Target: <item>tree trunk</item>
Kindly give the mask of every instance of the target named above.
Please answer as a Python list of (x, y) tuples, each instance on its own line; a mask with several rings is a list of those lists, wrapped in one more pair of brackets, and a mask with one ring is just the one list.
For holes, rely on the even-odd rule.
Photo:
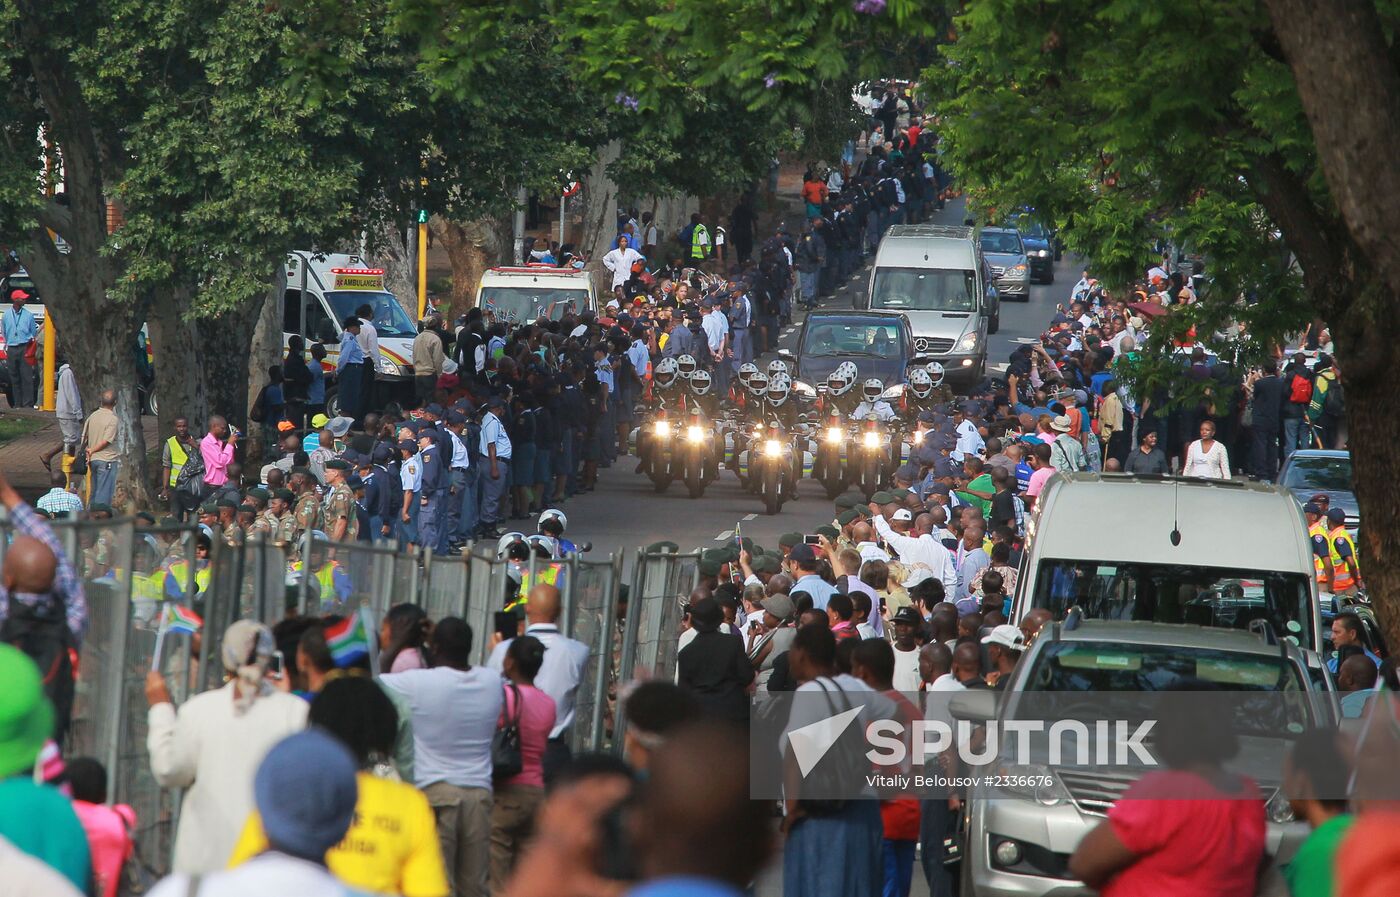
[[(285, 267), (279, 265), (272, 284), (263, 298), (251, 341), (248, 390), (245, 405), (251, 408), (259, 392), (269, 381), (268, 368), (282, 363), (283, 343), (281, 299), (286, 287)], [(277, 433), (275, 423), (259, 424), (249, 421), (250, 439), (246, 447), (246, 459), (259, 461), (276, 455), (275, 448)]]
[(385, 224), (371, 254), (373, 264), (384, 268), (386, 289), (393, 293), (411, 320), (416, 320), (418, 316), (417, 295), (417, 242), (418, 226), (413, 224), (403, 227), (393, 224)]
[(123, 334), (108, 332), (96, 333), (90, 328), (70, 328), (64, 337), (70, 353), (68, 358), (77, 378), (85, 412), (99, 408), (101, 394), (108, 388), (115, 390), (117, 401), (114, 409), (119, 421), (117, 445), (119, 469), (112, 505), (118, 513), (151, 506), (151, 493), (147, 473), (147, 458), (142, 421), (135, 350), (137, 328), (131, 327)]
[(465, 222), (452, 221), (439, 216), (433, 216), (429, 223), (430, 228), (447, 253), (452, 271), (451, 299), (440, 308), (448, 321), (465, 312), (475, 303), (475, 293), (483, 273), (509, 255), (511, 243), (510, 224), (496, 218), (488, 217)]
[(615, 231), (617, 211), (617, 186), (608, 174), (608, 166), (619, 158), (621, 150), (619, 141), (614, 140), (604, 147), (584, 182), (582, 193), (584, 203), (583, 222), (583, 233), (578, 250), (589, 260), (588, 269), (592, 271), (602, 294), (611, 281), (602, 265), (601, 259), (610, 250)]
[[(213, 412), (224, 415), (230, 423), (246, 430), (248, 418), (251, 351), (253, 335), (268, 294), (262, 293), (245, 301), (235, 308), (215, 317), (201, 319), (196, 322), (199, 350), (197, 354)], [(261, 373), (265, 383), (266, 370)]]
[(174, 433), (173, 421), (179, 416), (189, 419), (192, 432), (201, 433), (210, 413), (209, 400), (201, 366), (194, 361), (198, 358), (198, 339), (195, 324), (185, 316), (193, 301), (193, 291), (183, 288), (172, 287), (155, 291), (153, 295), (148, 321), (154, 361), (155, 383), (159, 414), (159, 435), (162, 440)]

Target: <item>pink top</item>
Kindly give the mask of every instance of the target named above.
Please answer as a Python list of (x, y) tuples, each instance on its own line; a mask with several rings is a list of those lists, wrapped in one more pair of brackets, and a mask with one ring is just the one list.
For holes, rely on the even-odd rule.
[(1108, 819), (1117, 837), (1138, 859), (1115, 875), (1101, 891), (1102, 897), (1151, 897), (1168, 894), (1184, 897), (1231, 897), (1254, 894), (1256, 873), (1265, 845), (1265, 817), (1263, 800), (1254, 782), (1244, 779), (1237, 794), (1225, 794), (1215, 789), (1210, 782), (1190, 772), (1166, 770), (1146, 774), (1129, 788), (1108, 812)]
[(1028, 497), (1037, 497), (1043, 489), (1047, 480), (1056, 472), (1054, 468), (1047, 465), (1039, 468), (1033, 472), (1028, 482), (1026, 493)]
[(135, 825), (136, 818), (134, 810), (128, 805), (107, 806), (73, 799), (72, 804), (89, 841), (92, 867), (99, 897), (115, 897), (121, 878), (121, 870), (132, 850), (132, 841), (129, 830)]
[(234, 446), (216, 439), (212, 433), (208, 433), (200, 440), (200, 450), (205, 467), (204, 480), (207, 485), (216, 486), (224, 485), (228, 480), (227, 468), (234, 458)]
[(415, 669), (422, 669), (426, 667), (420, 649), (412, 647), (405, 647), (396, 654), (391, 665), (390, 673), (397, 673)]
[[(553, 698), (533, 686), (521, 684), (518, 688), (523, 707), (519, 724), (523, 765), (522, 771), (503, 784), (540, 787), (544, 785), (542, 760), (547, 740), (556, 720), (556, 706)], [(508, 681), (505, 686), (505, 704), (500, 720), (513, 719), (516, 712), (513, 691)]]

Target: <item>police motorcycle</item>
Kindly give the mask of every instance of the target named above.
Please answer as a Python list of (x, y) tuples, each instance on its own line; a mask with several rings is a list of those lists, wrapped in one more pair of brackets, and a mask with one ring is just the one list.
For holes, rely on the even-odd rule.
[(851, 362), (842, 362), (827, 378), (826, 382), (818, 387), (799, 382), (796, 388), (800, 394), (810, 391), (816, 398), (818, 421), (811, 476), (822, 484), (828, 498), (833, 500), (848, 489), (851, 473), (847, 456), (848, 439), (846, 405), (858, 375), (857, 367)]
[(852, 414), (853, 426), (852, 442), (848, 450), (848, 460), (852, 473), (852, 480), (867, 501), (887, 483), (900, 459), (896, 453), (900, 450), (896, 432), (898, 419), (890, 400), (897, 401), (902, 391), (902, 384), (886, 389), (882, 381), (872, 378), (863, 382), (861, 389), (862, 401)]
[(676, 417), (682, 409), (681, 398), (677, 391), (682, 382), (680, 376), (677, 358), (663, 358), (657, 362), (653, 371), (651, 403), (655, 407), (633, 432), (632, 436), (639, 461), (636, 472), (646, 474), (655, 482), (659, 473), (664, 473), (664, 464), (659, 471), (656, 463), (658, 447), (664, 439), (658, 439), (658, 433), (668, 435)]
[(754, 369), (746, 378), (741, 397), (741, 406), (737, 415), (730, 419), (725, 433), (727, 462), (745, 488), (749, 488), (747, 465), (748, 454), (756, 438), (762, 435), (766, 408), (768, 404), (769, 376), (761, 370)]
[(712, 394), (712, 379), (708, 371), (698, 368), (692, 372), (687, 382), (688, 391), (684, 412), (653, 420), (649, 440), (652, 452), (651, 477), (656, 493), (666, 492), (673, 480), (682, 480), (692, 500), (702, 497), (708, 485), (718, 477), (721, 442), (718, 437), (714, 414), (719, 410)]
[(740, 467), (747, 477), (749, 490), (762, 498), (765, 514), (776, 515), (784, 502), (797, 499), (797, 488), (810, 454), (807, 450), (806, 422), (798, 400), (792, 399), (792, 381), (785, 375), (769, 382), (763, 421), (755, 427), (748, 449), (741, 458)]

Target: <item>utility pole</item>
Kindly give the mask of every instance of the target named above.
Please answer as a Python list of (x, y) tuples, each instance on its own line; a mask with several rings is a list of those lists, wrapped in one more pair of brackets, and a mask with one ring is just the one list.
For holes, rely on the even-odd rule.
[[(51, 412), (56, 410), (56, 333), (52, 312), (52, 305), (47, 305), (45, 311), (43, 330), (43, 373), (41, 406), (43, 410)], [(46, 130), (45, 139), (45, 195), (51, 199), (55, 194), (53, 148)], [(57, 241), (55, 231), (48, 230), (49, 239)]]

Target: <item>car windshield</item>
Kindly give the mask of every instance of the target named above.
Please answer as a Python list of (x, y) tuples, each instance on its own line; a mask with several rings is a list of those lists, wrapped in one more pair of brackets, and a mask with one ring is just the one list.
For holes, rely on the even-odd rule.
[(551, 320), (559, 320), (568, 311), (579, 313), (586, 310), (588, 293), (585, 289), (566, 289), (541, 287), (540, 286), (484, 287), (481, 291), (479, 304), (485, 312), (493, 314), (496, 320), (511, 323), (534, 321), (543, 313)]
[(1295, 454), (1290, 461), (1283, 484), (1287, 488), (1297, 491), (1322, 492), (1352, 492), (1352, 465), (1349, 457), (1301, 457)]
[(1315, 646), (1308, 579), (1305, 575), (1163, 564), (1123, 563), (1113, 561), (1042, 560), (1034, 586), (1031, 606), (1049, 609), (1058, 619), (1077, 605), (1088, 619), (1148, 621), (1245, 629), (1255, 620), (1265, 620), (1279, 637), (1310, 648)]
[(984, 231), (980, 236), (980, 244), (983, 251), (987, 253), (1018, 255), (1023, 253), (1021, 239), (1017, 233), (1008, 231), (992, 232)]
[(1066, 640), (1048, 644), (1038, 655), (1019, 686), (1026, 698), (1018, 710), (1017, 717), (1045, 716), (1054, 719), (1094, 717), (1119, 707), (1129, 718), (1139, 717), (1147, 707), (1141, 692), (1217, 689), (1220, 697), (1203, 706), (1203, 711), (1229, 712), (1238, 734), (1278, 736), (1303, 731), (1311, 722), (1306, 683), (1298, 667), (1277, 654), (1260, 654), (1181, 645), (1150, 645), (1105, 641)]
[(1048, 239), (1048, 234), (1041, 224), (1037, 220), (1022, 216), (1018, 216), (1013, 221), (1014, 225), (1020, 234), (1024, 237), (1030, 237), (1043, 241)]
[(947, 311), (970, 312), (976, 309), (976, 279), (974, 271), (913, 268), (882, 268), (876, 270), (871, 299), (871, 308), (923, 311)]
[(391, 337), (414, 338), (418, 332), (412, 321), (392, 293), (377, 291), (343, 290), (326, 292), (326, 296), (334, 313), (337, 324), (356, 314), (356, 310), (366, 303), (372, 307), (373, 313), (370, 319), (380, 339)]
[(900, 329), (897, 323), (809, 322), (800, 354), (813, 357), (855, 355), (883, 358), (898, 358), (901, 353), (901, 342)]

